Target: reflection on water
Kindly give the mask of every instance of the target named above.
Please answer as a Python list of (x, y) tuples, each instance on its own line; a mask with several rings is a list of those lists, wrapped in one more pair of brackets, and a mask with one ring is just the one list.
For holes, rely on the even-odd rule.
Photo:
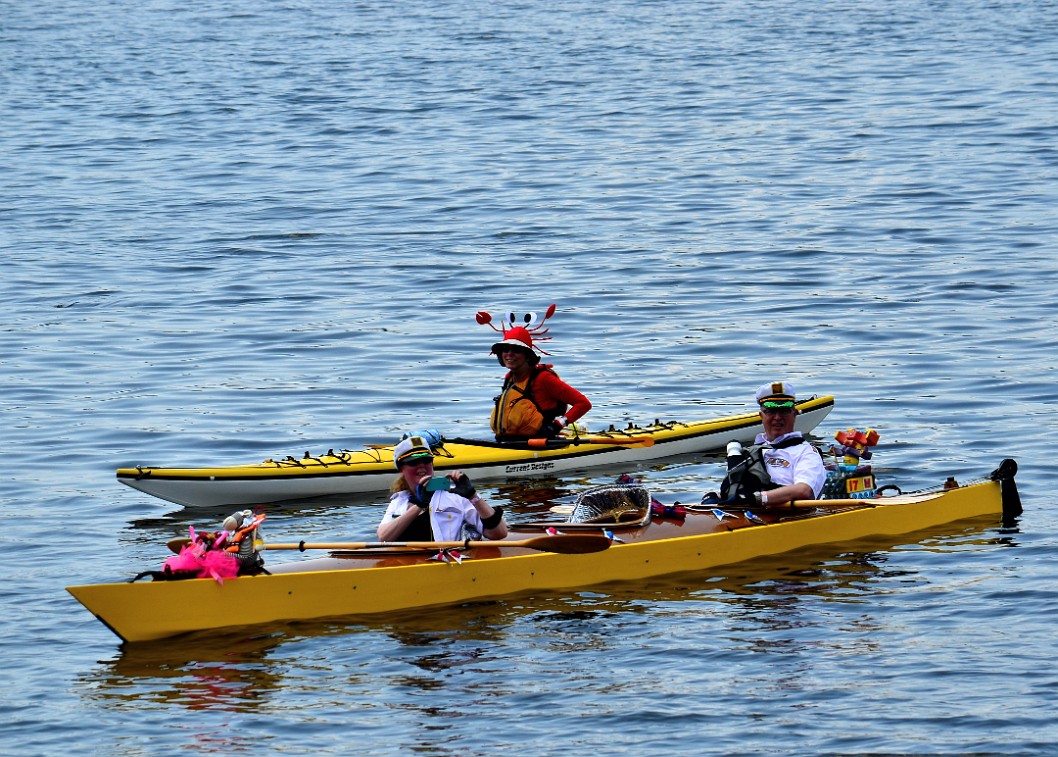
[(144, 698), (151, 701), (177, 704), (192, 710), (207, 709), (251, 709), (261, 704), (281, 681), (281, 674), (268, 660), (274, 649), (291, 637), (281, 632), (271, 631), (252, 635), (226, 633), (207, 639), (184, 637), (154, 643), (123, 645), (114, 660), (104, 662), (102, 671), (84, 678), (91, 681), (90, 696), (115, 701)]

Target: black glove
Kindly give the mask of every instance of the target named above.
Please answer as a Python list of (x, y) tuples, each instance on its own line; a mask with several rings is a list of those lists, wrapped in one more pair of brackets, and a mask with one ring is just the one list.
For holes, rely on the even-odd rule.
[(422, 509), (426, 509), (428, 506), (433, 493), (425, 490), (423, 484), (417, 484), (414, 491), (410, 492), (409, 497), (410, 503), (415, 505)]
[(469, 477), (464, 473), (459, 479), (455, 481), (455, 485), (452, 491), (463, 498), (470, 500), (475, 496), (476, 490)]
[(759, 507), (761, 503), (758, 498), (760, 491), (746, 491), (744, 492), (740, 492), (736, 502), (741, 506), (750, 507)]

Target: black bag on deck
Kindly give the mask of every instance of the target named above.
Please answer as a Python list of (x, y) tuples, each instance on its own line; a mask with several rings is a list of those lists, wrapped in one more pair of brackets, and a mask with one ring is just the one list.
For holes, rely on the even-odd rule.
[(802, 437), (791, 437), (776, 444), (753, 445), (744, 449), (741, 457), (736, 456), (728, 457), (729, 469), (721, 485), (720, 494), (720, 503), (755, 504), (754, 495), (759, 492), (778, 488), (769, 475), (763, 454), (764, 448), (780, 449), (795, 446), (808, 441)]

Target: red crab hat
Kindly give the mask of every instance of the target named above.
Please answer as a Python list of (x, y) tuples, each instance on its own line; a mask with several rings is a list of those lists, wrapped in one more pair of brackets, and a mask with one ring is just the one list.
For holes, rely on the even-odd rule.
[[(544, 323), (554, 314), (557, 305), (551, 304), (540, 319), (535, 313), (529, 313), (519, 316), (513, 312), (506, 314), (501, 320), (501, 327), (496, 326), (490, 313), (486, 311), (479, 311), (476, 315), (477, 322), (482, 325), (487, 325), (495, 331), (502, 334), (503, 339), (493, 344), (491, 352), (496, 355), (499, 363), (503, 366), (502, 350), (506, 347), (516, 347), (525, 351), (532, 366), (540, 363), (540, 355), (550, 355), (533, 342), (549, 341), (551, 337), (547, 336), (549, 329), (544, 327)], [(514, 326), (515, 321), (520, 321), (526, 325)]]
[(526, 328), (518, 326), (505, 331), (502, 340), (492, 345), (492, 353), (496, 355), (499, 362), (503, 366), (502, 350), (511, 346), (522, 349), (526, 354), (530, 364), (535, 365), (540, 361), (540, 357), (535, 350), (531, 335)]

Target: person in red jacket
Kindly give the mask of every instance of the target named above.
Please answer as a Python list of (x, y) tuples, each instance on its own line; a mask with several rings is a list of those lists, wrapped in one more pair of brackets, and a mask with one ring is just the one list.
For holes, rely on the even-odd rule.
[(540, 365), (540, 357), (534, 349), (531, 333), (525, 327), (517, 326), (503, 331), (503, 339), (492, 346), (492, 353), (496, 355), (499, 363), (509, 371), (504, 380), (501, 392), (496, 398), (491, 420), (491, 427), (498, 441), (524, 440), (531, 438), (557, 436), (565, 426), (577, 421), (591, 409), (592, 405), (585, 395), (560, 379), (552, 365)]

